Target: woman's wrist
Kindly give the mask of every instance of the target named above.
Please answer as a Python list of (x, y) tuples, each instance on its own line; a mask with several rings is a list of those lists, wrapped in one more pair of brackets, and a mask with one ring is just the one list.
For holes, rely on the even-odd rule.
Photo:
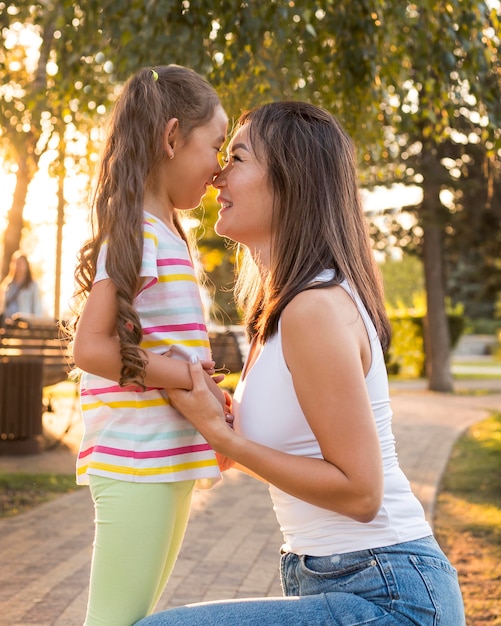
[(237, 461), (241, 456), (241, 450), (245, 450), (246, 444), (249, 442), (238, 433), (234, 431), (233, 427), (225, 423), (223, 428), (214, 433), (213, 442), (209, 442), (213, 448), (222, 454)]

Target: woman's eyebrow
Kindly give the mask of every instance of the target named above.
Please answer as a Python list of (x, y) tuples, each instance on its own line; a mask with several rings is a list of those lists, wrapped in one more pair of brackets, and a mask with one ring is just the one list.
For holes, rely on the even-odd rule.
[(230, 148), (232, 151), (238, 149), (242, 149), (248, 152), (250, 152), (249, 148), (244, 144), (242, 143), (236, 143), (238, 144), (233, 144)]

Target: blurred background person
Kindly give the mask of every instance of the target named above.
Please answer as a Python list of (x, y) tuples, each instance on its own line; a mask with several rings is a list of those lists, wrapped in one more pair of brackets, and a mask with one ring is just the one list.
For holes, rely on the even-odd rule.
[(37, 316), (42, 316), (42, 305), (40, 292), (38, 284), (33, 278), (30, 265), (27, 256), (17, 250), (11, 257), (9, 272), (0, 285), (0, 303), (1, 319), (2, 323), (7, 319), (12, 317), (16, 314), (25, 314)]

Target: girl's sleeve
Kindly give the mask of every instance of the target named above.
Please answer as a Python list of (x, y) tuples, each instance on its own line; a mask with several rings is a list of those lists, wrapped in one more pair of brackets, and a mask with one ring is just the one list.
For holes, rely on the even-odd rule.
[(139, 292), (141, 292), (158, 282), (158, 267), (157, 263), (158, 255), (158, 238), (153, 226), (149, 221), (145, 221), (143, 233), (143, 254), (140, 275), (142, 282)]
[[(145, 220), (143, 234), (143, 255), (140, 273), (141, 281), (141, 285), (140, 292), (158, 282), (158, 270), (157, 266), (158, 248), (158, 239), (153, 226), (150, 222)], [(107, 241), (104, 241), (99, 252), (94, 283), (109, 278), (106, 268)]]
[(107, 241), (104, 241), (100, 249), (97, 261), (96, 268), (96, 274), (94, 279), (94, 283), (98, 282), (105, 279), (110, 278), (106, 270), (106, 261), (107, 245)]

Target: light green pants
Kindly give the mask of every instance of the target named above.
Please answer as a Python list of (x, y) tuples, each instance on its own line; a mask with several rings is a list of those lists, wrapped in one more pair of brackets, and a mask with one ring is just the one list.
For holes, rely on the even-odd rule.
[(185, 481), (173, 483), (135, 483), (90, 476), (90, 487), (95, 507), (95, 538), (92, 562), (88, 606), (85, 626), (130, 626), (153, 611), (171, 574), (183, 540), (189, 516), (194, 481)]

